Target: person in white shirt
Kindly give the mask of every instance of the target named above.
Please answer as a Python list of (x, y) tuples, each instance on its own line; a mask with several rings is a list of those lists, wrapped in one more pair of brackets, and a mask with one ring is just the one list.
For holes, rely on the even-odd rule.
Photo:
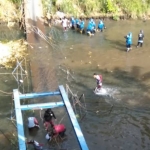
[(40, 128), (40, 127), (36, 118), (34, 117), (28, 117), (28, 128), (30, 129), (36, 127)]
[(68, 20), (65, 16), (63, 20), (62, 19), (62, 24), (64, 31), (66, 31), (68, 26)]

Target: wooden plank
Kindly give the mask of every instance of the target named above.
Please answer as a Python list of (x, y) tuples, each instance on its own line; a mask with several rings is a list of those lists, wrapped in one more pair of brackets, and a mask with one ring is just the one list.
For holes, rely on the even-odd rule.
[(63, 86), (61, 84), (59, 87), (60, 92), (62, 97), (68, 113), (72, 124), (77, 137), (79, 143), (82, 150), (89, 150), (88, 146), (87, 145), (84, 137), (80, 127), (77, 120), (71, 105), (65, 90)]

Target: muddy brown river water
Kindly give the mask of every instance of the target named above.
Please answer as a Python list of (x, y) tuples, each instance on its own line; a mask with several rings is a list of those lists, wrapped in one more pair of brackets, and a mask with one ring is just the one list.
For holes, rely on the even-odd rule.
[[(59, 69), (58, 74), (59, 84), (68, 84), (73, 90), (79, 94), (85, 93), (85, 98), (87, 110), (87, 114), (85, 118), (81, 123), (81, 126), (89, 147), (92, 150), (111, 150), (109, 149), (118, 150), (134, 150), (149, 149), (150, 143), (150, 96), (149, 92), (150, 82), (150, 46), (149, 39), (150, 33), (149, 26), (150, 22), (136, 21), (121, 21), (119, 22), (107, 21), (105, 22), (107, 29), (102, 33), (96, 33), (94, 37), (90, 37), (71, 31), (59, 33), (59, 43), (62, 49), (55, 50), (54, 53), (55, 63), (62, 66), (59, 68), (69, 68), (75, 80), (70, 77), (68, 82), (63, 71)], [(98, 73), (103, 75), (103, 87), (107, 89), (109, 96), (100, 96), (94, 95), (93, 90), (95, 86), (95, 81), (92, 76), (94, 72)], [(124, 37), (128, 32), (132, 32), (133, 36), (133, 43), (132, 50), (127, 53), (125, 46), (125, 41)], [(136, 48), (138, 32), (143, 29), (145, 34), (144, 45), (142, 48)]]
[[(61, 27), (53, 28), (52, 30), (46, 27), (46, 34), (52, 33), (56, 41), (56, 46), (52, 53), (47, 51), (37, 50), (44, 56), (42, 58), (45, 63), (49, 55), (53, 54), (53, 60), (56, 70), (56, 75), (58, 80), (58, 84), (66, 86), (66, 83), (73, 92), (79, 95), (84, 94), (86, 107), (86, 116), (79, 122), (90, 150), (149, 150), (150, 144), (150, 69), (150, 45), (149, 41), (150, 31), (149, 29), (150, 21), (142, 22), (144, 21), (122, 21), (118, 22), (112, 21), (105, 21), (106, 28), (103, 33), (99, 32), (92, 37), (89, 37), (70, 30), (64, 33)], [(98, 73), (103, 75), (103, 87), (110, 93), (106, 96), (98, 96), (93, 93), (96, 83), (92, 76), (94, 72)], [(1, 107), (2, 117), (0, 118), (1, 128), (4, 131), (9, 131), (14, 128), (12, 124), (8, 129), (5, 125), (9, 122), (5, 119), (10, 115), (8, 113), (11, 106), (5, 103), (3, 103), (1, 98)], [(133, 36), (133, 43), (132, 50), (127, 53), (125, 46), (125, 41), (124, 37), (128, 32), (132, 32)], [(143, 29), (145, 36), (143, 48), (136, 48), (138, 32)], [(70, 146), (69, 142), (73, 143), (72, 137), (70, 135), (67, 144), (66, 144), (69, 149), (78, 149), (80, 148)], [(61, 113), (61, 110), (55, 110), (56, 114)], [(65, 118), (62, 123), (69, 122)], [(3, 82), (4, 89), (9, 89), (5, 85)], [(68, 68), (70, 75), (65, 72)], [(8, 102), (10, 98), (5, 98)], [(11, 83), (7, 82), (8, 87)], [(70, 134), (70, 130), (66, 133)], [(6, 115), (4, 113), (6, 109)]]

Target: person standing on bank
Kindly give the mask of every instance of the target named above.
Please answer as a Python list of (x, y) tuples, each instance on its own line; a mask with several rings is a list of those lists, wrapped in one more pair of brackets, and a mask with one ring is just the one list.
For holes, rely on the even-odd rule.
[(141, 48), (143, 46), (143, 42), (144, 36), (143, 30), (140, 30), (140, 33), (138, 34), (138, 38), (137, 49), (140, 45)]

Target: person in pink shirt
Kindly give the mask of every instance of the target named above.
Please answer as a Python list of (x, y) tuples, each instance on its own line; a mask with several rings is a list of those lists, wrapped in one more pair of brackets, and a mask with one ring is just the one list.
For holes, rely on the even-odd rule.
[(54, 125), (52, 131), (47, 133), (45, 138), (49, 141), (53, 138), (58, 136), (58, 135), (62, 138), (65, 136), (66, 128), (63, 124), (57, 124), (59, 125)]
[(100, 90), (102, 87), (102, 75), (97, 75), (99, 74), (94, 73), (93, 76), (96, 80), (97, 86), (95, 89), (96, 90)]

